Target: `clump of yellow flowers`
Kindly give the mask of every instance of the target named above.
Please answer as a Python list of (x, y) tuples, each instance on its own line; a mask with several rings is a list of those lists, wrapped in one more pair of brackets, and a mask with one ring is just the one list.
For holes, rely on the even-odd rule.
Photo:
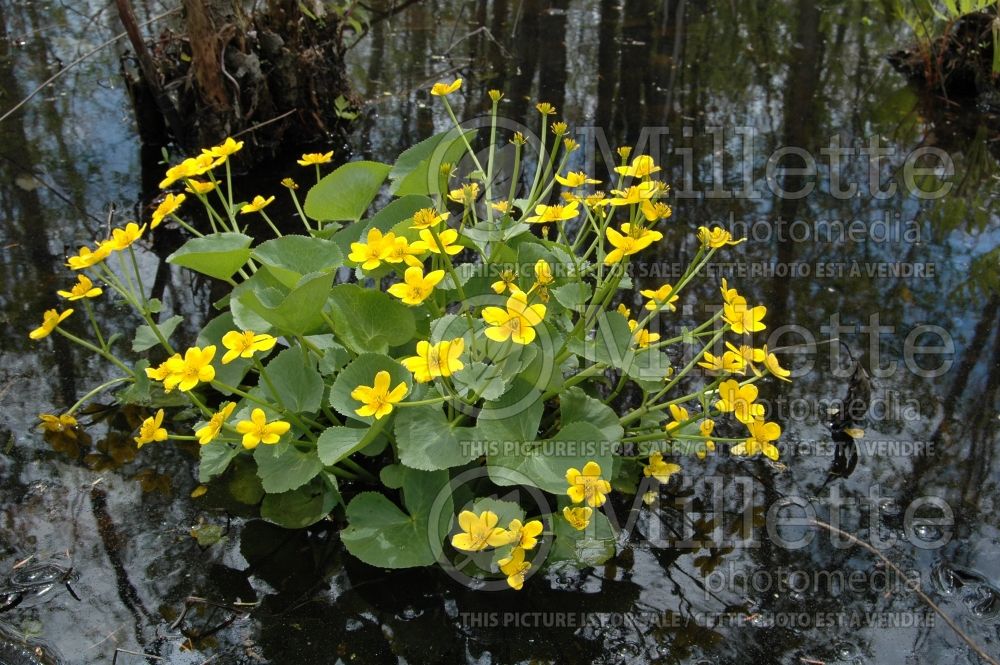
[[(28, 337), (40, 342), (57, 333), (114, 365), (121, 375), (96, 387), (63, 414), (41, 414), (40, 426), (49, 436), (77, 432), (80, 405), (107, 390), (148, 412), (132, 435), (137, 446), (187, 440), (200, 445), (199, 482), (255, 469), (263, 489), (262, 517), (292, 528), (330, 517), (342, 526), (341, 540), (352, 554), (373, 565), (392, 568), (441, 563), (519, 590), (534, 572), (552, 563), (593, 566), (613, 555), (617, 536), (607, 515), (623, 493), (651, 502), (680, 474), (690, 472), (722, 443), (730, 454), (777, 461), (781, 426), (769, 420), (759, 386), (791, 379), (772, 349), (753, 338), (767, 328), (767, 309), (723, 279), (707, 291), (715, 313), (693, 327), (681, 316), (706, 300), (692, 293), (695, 279), (716, 254), (744, 242), (720, 227), (688, 229), (674, 219), (665, 165), (623, 146), (602, 173), (576, 162), (579, 145), (548, 102), (536, 105), (538, 137), (526, 127), (508, 137), (497, 136), (501, 91), (490, 91), (490, 145), (481, 153), (473, 150), (474, 132), (462, 129), (448, 98), (464, 93), (462, 79), (438, 82), (429, 91), (455, 125), (406, 152), (395, 165), (360, 160), (335, 166), (333, 152), (306, 153), (297, 162), (316, 178), (308, 189), (287, 176), (244, 201), (235, 200), (230, 161), (244, 146), (233, 137), (167, 167), (148, 220), (129, 221), (66, 259), (75, 276), (57, 294), (73, 306), (48, 310)], [(230, 289), (200, 331), (192, 335), (144, 283), (136, 253), (166, 225), (191, 237), (165, 261)], [(671, 245), (690, 244), (693, 257), (685, 273), (667, 283), (640, 281), (631, 268), (655, 257), (669, 235)], [(109, 296), (130, 306), (143, 322), (127, 342), (103, 329), (95, 312)], [(539, 505), (496, 499), (514, 485), (550, 496)], [(192, 424), (172, 424), (170, 408), (181, 403), (200, 415)], [(508, 140), (515, 153), (512, 170), (500, 174), (497, 147)], [(449, 489), (465, 473), (477, 473), (476, 497)], [(193, 206), (201, 207), (203, 222), (190, 222)], [(664, 351), (681, 348), (676, 368)]]

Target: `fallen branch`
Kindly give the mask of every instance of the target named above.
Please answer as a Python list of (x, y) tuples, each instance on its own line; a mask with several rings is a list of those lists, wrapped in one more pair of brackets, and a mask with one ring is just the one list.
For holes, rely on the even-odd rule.
[[(959, 637), (983, 659), (992, 665), (1000, 665), (996, 659), (991, 656), (968, 636), (922, 589), (918, 581), (914, 581), (912, 587), (908, 582), (906, 586), (942, 618), (945, 622)], [(877, 549), (869, 543), (860, 539), (855, 536), (829, 524), (815, 519), (810, 519), (811, 524), (824, 529), (853, 543), (860, 546), (875, 555), (898, 575), (900, 579), (908, 579), (903, 571)]]
[[(68, 71), (88, 58), (103, 49), (126, 37), (129, 33), (123, 32), (110, 39), (100, 44), (72, 61), (47, 79), (24, 98), (0, 117), (0, 122), (4, 121), (45, 88)], [(165, 17), (180, 11), (180, 8), (175, 8), (154, 17), (138, 25), (138, 27), (144, 27)]]

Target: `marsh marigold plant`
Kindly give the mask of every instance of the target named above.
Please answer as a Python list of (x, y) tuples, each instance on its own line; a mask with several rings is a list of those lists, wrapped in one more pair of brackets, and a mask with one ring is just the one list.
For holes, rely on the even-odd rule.
[[(578, 145), (552, 105), (540, 101), (533, 112), (535, 127), (504, 136), (496, 123), (502, 92), (487, 95), (493, 126), (481, 132), (461, 128), (450, 101), (466, 94), (461, 79), (436, 83), (429, 92), (455, 126), (406, 150), (394, 165), (359, 160), (335, 166), (332, 152), (307, 153), (297, 162), (318, 180), (311, 188), (287, 178), (245, 201), (234, 200), (230, 160), (243, 146), (232, 138), (167, 166), (149, 218), (127, 222), (67, 257), (68, 274), (58, 295), (74, 306), (39, 313), (40, 324), (25, 334), (41, 346), (58, 334), (99, 356), (117, 374), (63, 413), (39, 416), (45, 433), (77, 432), (83, 402), (105, 391), (146, 410), (131, 439), (151, 451), (186, 440), (200, 450), (199, 483), (254, 474), (264, 496), (250, 496), (266, 519), (293, 529), (330, 517), (350, 553), (375, 567), (398, 568), (446, 563), (449, 569), (519, 590), (535, 572), (553, 565), (594, 566), (614, 555), (617, 537), (607, 512), (624, 503), (653, 503), (683, 475), (698, 474), (710, 454), (729, 454), (770, 463), (778, 458), (781, 429), (759, 400), (762, 385), (782, 386), (792, 375), (759, 337), (771, 327), (766, 306), (727, 281), (705, 284), (700, 274), (713, 257), (744, 241), (723, 228), (694, 228), (674, 214), (664, 166), (623, 146), (601, 172), (579, 163)], [(189, 236), (165, 261), (227, 289), (198, 332), (151, 295), (135, 256), (166, 226)], [(654, 258), (667, 242), (693, 257), (683, 274), (667, 283), (638, 279), (634, 264)], [(109, 335), (95, 309), (129, 305), (142, 321), (133, 334)], [(545, 502), (495, 499), (513, 486), (549, 496)], [(505, 145), (516, 154), (511, 170), (500, 174), (496, 148)], [(293, 219), (271, 218), (277, 196), (289, 198)], [(452, 481), (475, 472), (479, 481), (452, 494)], [(689, 312), (711, 311), (705, 320), (691, 321)], [(188, 215), (200, 207), (202, 223)]]

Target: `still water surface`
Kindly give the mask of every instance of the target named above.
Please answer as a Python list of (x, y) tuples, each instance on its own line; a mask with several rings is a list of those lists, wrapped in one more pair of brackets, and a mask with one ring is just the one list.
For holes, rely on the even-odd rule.
[[(734, 265), (714, 267), (769, 308), (769, 321), (797, 326), (816, 341), (843, 340), (787, 361), (802, 374), (791, 386), (765, 386), (785, 428), (784, 473), (760, 463), (722, 457), (684, 463), (689, 483), (676, 492), (694, 502), (686, 515), (667, 502), (642, 511), (632, 536), (601, 569), (533, 577), (521, 593), (476, 593), (434, 570), (385, 573), (362, 565), (343, 551), (332, 528), (290, 533), (231, 510), (231, 517), (192, 499), (196, 450), (168, 445), (133, 452), (129, 432), (143, 416), (133, 411), (94, 415), (89, 440), (52, 442), (35, 431), (36, 413), (64, 410), (107, 372), (56, 336), (36, 345), (26, 335), (66, 282), (65, 255), (103, 232), (111, 205), (127, 218), (146, 217), (160, 166), (140, 153), (113, 48), (85, 61), (0, 126), (0, 310), (6, 333), (0, 340), (0, 579), (4, 579), (3, 632), (41, 641), (69, 663), (108, 663), (117, 648), (157, 656), (157, 660), (119, 652), (117, 663), (401, 662), (718, 663), (976, 663), (971, 650), (915, 597), (891, 583), (878, 559), (819, 534), (798, 548), (779, 547), (766, 533), (767, 511), (781, 497), (799, 497), (861, 538), (899, 541), (887, 554), (905, 572), (920, 577), (932, 598), (990, 653), (1000, 654), (999, 448), (1000, 443), (999, 124), (988, 109), (944, 100), (911, 89), (884, 59), (908, 39), (907, 28), (864, 0), (763, 2), (500, 0), (476, 3), (426, 0), (376, 24), (351, 52), (349, 68), (363, 106), (342, 154), (385, 160), (448, 124), (425, 91), (435, 80), (464, 76), (457, 114), (472, 118), (487, 106), (487, 89), (505, 90), (504, 117), (537, 129), (534, 101), (551, 101), (586, 146), (601, 136), (609, 148), (651, 138), (676, 196), (657, 271), (691, 258), (691, 231), (712, 222), (748, 231), (753, 239), (728, 252)], [(120, 30), (105, 2), (0, 1), (0, 109), (7, 109), (64, 64)], [(206, 284), (161, 262), (180, 239), (164, 232), (141, 258), (145, 277), (169, 308), (186, 314), (189, 336), (202, 324), (212, 296)], [(955, 167), (946, 196), (923, 200), (900, 185), (907, 156), (922, 146), (944, 150)], [(905, 514), (922, 497), (938, 497), (955, 513), (948, 544), (931, 546), (943, 529)], [(817, 175), (766, 174), (769, 155), (790, 145), (817, 156)], [(835, 419), (829, 409), (850, 398), (863, 397), (872, 408), (866, 419)], [(200, 521), (225, 528), (223, 541), (203, 550), (189, 533)], [(178, 622), (189, 595), (224, 605), (260, 602), (249, 614), (198, 603)], [(940, 345), (942, 335), (954, 345), (946, 354), (908, 356), (911, 345)], [(106, 328), (135, 322), (107, 303), (98, 312)], [(693, 530), (702, 547), (666, 547), (663, 538)], [(718, 301), (715, 279), (690, 292), (690, 303)], [(280, 174), (255, 174), (252, 194), (278, 188)], [(747, 525), (760, 542), (754, 548), (726, 546)], [(866, 431), (855, 448), (838, 431), (847, 425)], [(778, 197), (778, 186), (792, 192), (812, 183), (815, 191), (803, 198)], [(636, 277), (643, 289), (671, 279), (660, 273)], [(169, 9), (161, 2), (136, 2), (147, 17)], [(887, 151), (874, 167), (860, 147)], [(14, 589), (24, 569), (41, 578)], [(873, 378), (864, 382), (851, 372), (859, 362)], [(860, 233), (835, 230), (856, 220)], [(790, 333), (775, 345), (804, 342)], [(900, 265), (923, 272), (900, 278)], [(837, 194), (854, 182), (857, 195)], [(721, 489), (701, 479), (718, 475)]]

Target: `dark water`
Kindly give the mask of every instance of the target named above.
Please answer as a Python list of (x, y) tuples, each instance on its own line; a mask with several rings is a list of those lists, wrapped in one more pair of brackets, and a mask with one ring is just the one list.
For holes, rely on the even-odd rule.
[[(693, 502), (682, 510), (667, 496), (643, 512), (612, 563), (595, 570), (534, 576), (520, 593), (482, 593), (463, 588), (437, 570), (382, 573), (344, 554), (332, 528), (293, 533), (210, 508), (213, 499), (190, 500), (196, 451), (169, 445), (131, 451), (130, 432), (142, 415), (133, 411), (88, 416), (90, 441), (46, 439), (34, 429), (37, 413), (64, 410), (106, 374), (103, 367), (55, 337), (35, 345), (26, 336), (68, 278), (63, 257), (102, 232), (110, 205), (132, 218), (145, 208), (141, 184), (150, 177), (136, 142), (113, 48), (89, 59), (0, 125), (0, 300), (6, 333), (0, 340), (0, 506), (0, 580), (39, 563), (59, 566), (72, 577), (21, 588), (0, 606), (4, 633), (44, 646), (75, 663), (124, 663), (498, 662), (701, 663), (980, 663), (950, 629), (863, 549), (838, 547), (825, 533), (798, 547), (782, 547), (767, 531), (769, 511), (785, 496), (812, 503), (817, 516), (867, 540), (898, 541), (884, 552), (989, 653), (1000, 656), (1000, 567), (997, 448), (1000, 443), (999, 122), (986, 108), (918, 93), (888, 66), (883, 55), (909, 40), (907, 28), (871, 2), (498, 1), (419, 3), (376, 25), (351, 53), (351, 72), (365, 101), (350, 142), (358, 154), (391, 161), (399, 151), (448, 124), (426, 93), (431, 82), (464, 75), (458, 115), (472, 118), (485, 108), (488, 88), (505, 90), (504, 116), (536, 126), (535, 100), (551, 101), (571, 127), (601, 127), (609, 147), (651, 138), (676, 195), (659, 268), (691, 258), (690, 232), (711, 221), (749, 230), (754, 238), (726, 255), (752, 273), (718, 271), (769, 307), (769, 322), (798, 326), (771, 346), (838, 339), (810, 355), (784, 357), (803, 374), (791, 385), (763, 389), (784, 428), (783, 473), (756, 461), (684, 461), (687, 485), (672, 491)], [(114, 14), (100, 2), (0, 2), (0, 109), (5, 110), (61, 66), (118, 31)], [(168, 308), (187, 313), (194, 333), (212, 297), (205, 284), (160, 262), (170, 234), (162, 234), (141, 265)], [(907, 156), (923, 146), (942, 150), (955, 167), (946, 196), (925, 200), (904, 189), (878, 194), (903, 177)], [(768, 155), (790, 145), (817, 156), (816, 176), (766, 172)], [(189, 533), (199, 522), (222, 527), (223, 540), (203, 550)], [(927, 497), (935, 497), (953, 512), (953, 527), (935, 527)], [(866, 417), (831, 413), (850, 396), (872, 406)], [(718, 302), (715, 280), (706, 280), (684, 302)], [(105, 326), (133, 322), (107, 303), (98, 312)], [(849, 154), (836, 169), (822, 152), (836, 139)], [(893, 151), (873, 166), (860, 145)], [(813, 193), (797, 199), (775, 195), (813, 183)], [(742, 529), (757, 537), (755, 547), (731, 545)], [(849, 425), (865, 429), (856, 447), (840, 431)], [(682, 548), (673, 534), (693, 531), (699, 544)], [(147, 17), (169, 8), (150, 1), (136, 5)], [(912, 353), (914, 346), (944, 345), (945, 353)], [(670, 278), (652, 275), (636, 281), (654, 287)], [(856, 219), (859, 233), (836, 231)], [(921, 274), (894, 277), (902, 265)], [(751, 186), (760, 196), (730, 195)], [(835, 191), (857, 183), (853, 197)], [(925, 192), (941, 184), (921, 179)]]

